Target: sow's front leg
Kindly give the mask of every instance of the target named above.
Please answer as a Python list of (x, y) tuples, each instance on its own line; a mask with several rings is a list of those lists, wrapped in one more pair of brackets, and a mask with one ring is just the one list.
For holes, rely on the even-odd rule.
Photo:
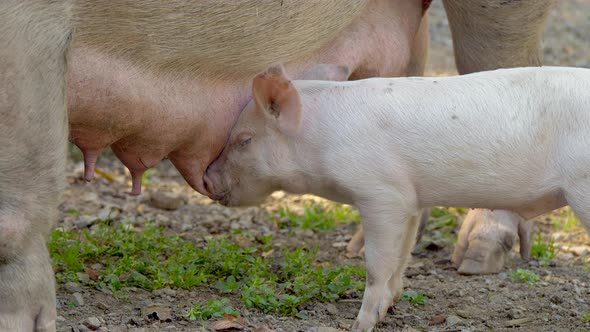
[[(541, 46), (543, 30), (548, 13), (554, 1), (550, 0), (526, 1), (500, 1), (478, 0), (467, 1), (453, 0), (445, 0), (444, 4), (451, 28), (456, 64), (460, 74), (502, 68), (528, 66), (540, 66), (542, 62), (542, 50)], [(469, 212), (462, 226), (452, 260), (460, 273), (471, 274), (479, 274), (498, 273), (503, 268), (506, 256), (511, 249), (518, 233), (521, 243), (520, 250), (522, 259), (529, 259), (531, 247), (531, 223), (523, 220), (513, 213), (506, 211), (493, 211), (476, 209)]]
[(0, 94), (0, 331), (5, 332), (55, 331), (56, 313), (55, 284), (47, 248), (48, 234), (56, 219), (60, 194), (65, 185), (64, 173), (65, 169), (67, 134), (67, 117), (65, 103), (65, 50), (69, 37), (65, 4), (58, 1), (27, 1), (25, 5), (21, 0), (5, 0), (0, 2)]

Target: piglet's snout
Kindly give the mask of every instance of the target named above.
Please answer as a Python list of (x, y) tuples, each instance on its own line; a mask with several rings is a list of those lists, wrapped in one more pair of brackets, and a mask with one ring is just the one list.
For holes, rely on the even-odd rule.
[(214, 167), (215, 167), (212, 163), (209, 167), (203, 176), (204, 187), (207, 192), (208, 197), (215, 201), (223, 199), (223, 193), (219, 191), (221, 178), (219, 172), (215, 172)]

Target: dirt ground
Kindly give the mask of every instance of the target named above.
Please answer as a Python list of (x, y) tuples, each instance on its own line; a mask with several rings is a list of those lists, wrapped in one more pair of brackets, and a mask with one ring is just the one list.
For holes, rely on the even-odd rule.
[[(449, 262), (453, 246), (435, 247), (414, 255), (406, 274), (405, 289), (424, 292), (430, 300), (425, 305), (417, 306), (401, 301), (379, 327), (381, 331), (590, 331), (590, 240), (581, 228), (575, 227), (562, 231), (552, 223), (551, 218), (543, 216), (536, 225), (546, 239), (553, 238), (560, 251), (552, 263), (544, 268), (536, 262), (523, 262), (516, 253), (512, 254), (503, 272), (497, 275), (469, 277), (458, 275)], [(131, 218), (137, 225), (150, 219), (181, 236), (198, 240), (239, 229), (247, 230), (255, 234), (272, 234), (275, 242), (307, 247), (320, 246), (319, 259), (363, 264), (360, 258), (347, 258), (342, 244), (350, 239), (356, 225), (342, 226), (332, 232), (317, 233), (304, 231), (295, 234), (283, 232), (269, 221), (269, 214), (279, 206), (286, 205), (296, 208), (314, 197), (287, 196), (281, 193), (274, 194), (263, 207), (242, 209), (231, 209), (220, 206), (191, 190), (168, 162), (162, 162), (142, 196), (129, 196), (130, 177), (121, 164), (110, 155), (101, 158), (98, 169), (115, 175), (112, 183), (102, 176), (90, 183), (82, 182), (82, 165), (74, 152), (68, 173), (69, 187), (62, 205), (59, 226), (68, 229), (91, 226), (93, 218), (110, 213), (113, 220)], [(202, 323), (186, 320), (184, 315), (189, 305), (219, 296), (211, 289), (202, 287), (191, 290), (174, 289), (163, 293), (131, 288), (124, 298), (81, 284), (79, 289), (67, 289), (60, 283), (58, 290), (58, 331), (88, 331), (89, 321), (97, 323), (91, 328), (106, 331), (196, 331), (205, 328)], [(590, 67), (590, 2), (583, 0), (560, 1), (551, 14), (546, 33), (544, 48), (545, 64)], [(312, 302), (303, 308), (310, 318), (304, 319), (263, 314), (255, 310), (246, 310), (238, 297), (232, 299), (232, 304), (249, 323), (244, 331), (336, 331), (350, 327), (360, 307), (362, 294), (353, 294), (351, 298), (330, 304)], [(431, 10), (431, 49), (427, 75), (446, 75), (455, 72), (450, 35), (441, 1), (434, 1)], [(511, 272), (520, 267), (535, 271), (541, 279), (532, 286), (511, 281)], [(163, 322), (146, 317), (141, 310), (154, 303), (171, 309), (171, 321)], [(180, 206), (170, 211), (154, 207), (181, 202)], [(172, 203), (162, 202), (161, 196), (172, 195)], [(80, 212), (78, 217), (68, 212), (71, 208)], [(83, 302), (73, 298), (73, 292), (82, 297)], [(78, 305), (69, 305), (76, 300)]]

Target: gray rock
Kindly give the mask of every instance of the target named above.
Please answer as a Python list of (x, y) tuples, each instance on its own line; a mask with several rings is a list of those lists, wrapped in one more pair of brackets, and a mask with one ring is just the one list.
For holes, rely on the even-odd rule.
[(326, 305), (326, 311), (331, 315), (338, 315), (339, 311), (337, 307), (334, 304), (328, 303)]
[(83, 325), (79, 325), (77, 328), (77, 331), (82, 332), (88, 332), (93, 331), (91, 330), (87, 327)]
[(463, 320), (457, 316), (453, 315), (449, 315), (446, 319), (446, 324), (449, 328), (450, 327), (463, 324)]
[(90, 329), (94, 331), (99, 329), (100, 328), (102, 324), (100, 320), (96, 317), (94, 316), (86, 318), (83, 322), (83, 324)]
[(77, 306), (83, 306), (84, 304), (84, 300), (81, 293), (77, 292), (72, 294), (74, 298), (74, 300)]
[(157, 208), (165, 210), (175, 210), (179, 208), (184, 202), (184, 197), (177, 193), (159, 190), (151, 193), (150, 200), (151, 205)]
[(87, 273), (79, 272), (77, 273), (76, 273), (78, 280), (83, 284), (88, 284), (90, 280), (89, 275)]
[(308, 331), (313, 332), (340, 332), (340, 330), (335, 328), (329, 327), (313, 327)]
[(76, 227), (81, 228), (86, 228), (92, 225), (97, 220), (96, 217), (91, 216), (87, 215), (83, 215), (78, 218), (73, 222)]
[(82, 289), (80, 285), (76, 282), (68, 282), (64, 285), (64, 289), (69, 293), (78, 293), (82, 291)]
[(524, 317), (524, 313), (522, 310), (515, 308), (513, 308), (508, 311), (508, 318), (515, 319), (523, 318)]

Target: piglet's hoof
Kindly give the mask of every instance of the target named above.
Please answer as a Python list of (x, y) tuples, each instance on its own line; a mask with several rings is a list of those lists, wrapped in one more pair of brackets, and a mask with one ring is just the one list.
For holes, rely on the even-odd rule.
[(531, 225), (512, 212), (499, 210), (492, 211), (480, 209), (470, 210), (462, 225), (453, 255), (452, 261), (460, 274), (471, 275), (492, 274), (500, 272), (503, 268), (508, 254), (516, 241), (517, 235), (521, 234), (521, 255), (526, 259), (529, 255), (530, 249)]

